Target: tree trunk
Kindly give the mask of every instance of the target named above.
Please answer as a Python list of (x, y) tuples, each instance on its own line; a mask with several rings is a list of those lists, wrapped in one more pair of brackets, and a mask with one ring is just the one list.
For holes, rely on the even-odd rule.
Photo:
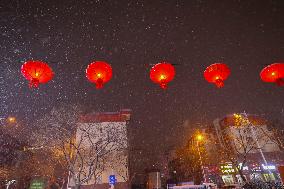
[(247, 183), (247, 180), (244, 175), (242, 170), (238, 170), (239, 173), (243, 182), (246, 183)]
[(128, 189), (131, 189), (131, 183), (132, 182), (128, 181), (127, 182)]

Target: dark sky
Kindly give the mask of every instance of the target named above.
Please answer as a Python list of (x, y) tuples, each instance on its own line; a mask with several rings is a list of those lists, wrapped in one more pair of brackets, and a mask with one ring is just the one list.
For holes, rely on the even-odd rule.
[[(1, 116), (14, 115), (27, 122), (32, 121), (50, 110), (50, 108), (61, 103), (77, 103), (83, 105), (87, 111), (117, 111), (121, 108), (131, 108), (133, 112), (132, 118), (138, 142), (150, 149), (163, 146), (170, 146), (182, 133), (182, 124), (187, 119), (192, 126), (209, 124), (213, 119), (236, 112), (244, 112), (263, 115), (270, 118), (284, 118), (284, 88), (262, 82), (259, 77), (259, 73), (263, 67), (271, 63), (284, 61), (284, 1), (255, 0), (193, 1), (151, 0), (147, 1), (103, 0), (92, 1), (88, 0), (60, 0), (54, 1), (48, 0), (0, 0), (0, 56)], [(20, 72), (21, 65), (28, 59), (36, 59), (46, 61), (53, 69), (55, 73), (54, 79), (37, 90), (30, 90), (27, 82)], [(93, 84), (88, 82), (85, 76), (85, 68), (92, 60), (104, 60), (112, 64), (114, 77), (102, 90), (97, 90)], [(166, 61), (176, 64), (176, 77), (166, 90), (161, 89), (149, 80), (149, 64), (154, 64), (162, 61)], [(231, 69), (231, 74), (221, 90), (203, 80), (203, 70), (213, 62), (225, 62)]]

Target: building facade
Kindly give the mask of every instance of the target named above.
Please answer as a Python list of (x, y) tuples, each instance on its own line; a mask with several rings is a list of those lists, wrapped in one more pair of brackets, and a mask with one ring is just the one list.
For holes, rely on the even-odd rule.
[[(267, 121), (259, 116), (253, 115), (243, 114), (238, 114), (228, 115), (221, 119), (217, 119), (213, 121), (213, 125), (207, 132), (209, 144), (207, 146), (207, 151), (215, 151), (214, 157), (221, 154), (223, 149), (227, 147), (235, 156), (239, 163), (238, 167), (242, 166), (242, 162), (246, 162), (243, 166), (243, 170), (244, 177), (248, 180), (257, 179), (265, 181), (275, 181), (280, 180), (279, 173), (277, 167), (284, 164), (284, 157), (278, 146), (270, 139), (271, 133), (267, 125)], [(242, 183), (243, 181), (237, 170), (235, 165), (230, 160), (223, 157), (219, 159), (217, 164), (208, 165), (206, 169), (208, 178), (212, 181), (220, 181), (224, 184)], [(224, 142), (227, 138), (229, 142)]]
[[(81, 188), (86, 189), (95, 187), (100, 189), (109, 188), (110, 177), (115, 182), (116, 188), (127, 188), (129, 171), (128, 168), (128, 145), (127, 128), (131, 112), (129, 109), (125, 109), (118, 112), (112, 112), (94, 113), (81, 116), (77, 129), (75, 143), (76, 141), (76, 148), (73, 153), (74, 164), (76, 168), (74, 172), (75, 172), (78, 181), (78, 174), (82, 182)], [(69, 184), (69, 187), (75, 186), (76, 179), (71, 176)]]

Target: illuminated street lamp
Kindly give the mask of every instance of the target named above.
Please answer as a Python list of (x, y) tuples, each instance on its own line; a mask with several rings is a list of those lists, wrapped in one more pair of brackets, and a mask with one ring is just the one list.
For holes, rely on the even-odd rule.
[(15, 123), (16, 122), (16, 118), (12, 116), (10, 116), (7, 118), (7, 122), (10, 123)]
[(197, 141), (202, 141), (204, 139), (203, 135), (199, 134), (198, 133), (196, 137)]
[(204, 183), (208, 182), (207, 181), (205, 172), (204, 168), (201, 154), (200, 149), (199, 143), (203, 141), (204, 140), (204, 136), (203, 135), (199, 133), (200, 134), (197, 134), (195, 138), (196, 138), (197, 144), (197, 148), (199, 156), (200, 165), (201, 167), (203, 178)]

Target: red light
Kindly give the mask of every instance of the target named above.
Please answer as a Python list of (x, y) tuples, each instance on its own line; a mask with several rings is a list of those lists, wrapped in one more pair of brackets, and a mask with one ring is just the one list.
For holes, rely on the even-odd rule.
[(21, 70), (22, 74), (26, 79), (30, 81), (29, 85), (31, 88), (33, 87), (37, 88), (38, 87), (40, 83), (46, 83), (52, 79), (54, 75), (53, 71), (52, 70), (48, 65), (47, 63), (40, 61), (36, 61), (30, 60), (32, 61), (28, 61), (22, 65)]
[(173, 65), (169, 63), (165, 62), (161, 62), (153, 66), (150, 71), (150, 79), (155, 83), (159, 84), (162, 89), (166, 89), (169, 82), (173, 80), (175, 75), (175, 69)]
[(98, 89), (102, 88), (104, 84), (111, 80), (112, 76), (112, 67), (107, 63), (103, 61), (96, 61), (90, 64), (89, 64), (86, 70), (86, 76), (90, 82), (92, 82), (96, 84), (96, 88)]
[(262, 81), (266, 82), (270, 82), (275, 83), (279, 86), (283, 86), (284, 84), (284, 63), (274, 63), (262, 69), (261, 74), (260, 72), (260, 76), (262, 80)]
[(206, 68), (206, 70), (204, 72), (204, 77), (208, 82), (213, 83), (219, 88), (220, 88), (224, 86), (224, 82), (228, 77), (230, 74), (230, 70), (228, 66), (226, 64), (222, 63), (215, 63)]

